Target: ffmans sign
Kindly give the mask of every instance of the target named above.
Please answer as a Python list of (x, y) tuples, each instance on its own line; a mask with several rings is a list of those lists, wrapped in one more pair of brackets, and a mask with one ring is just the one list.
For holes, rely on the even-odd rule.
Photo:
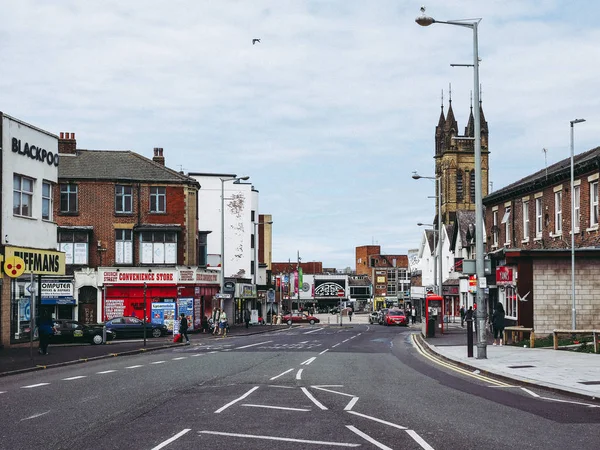
[(24, 264), (24, 274), (57, 275), (65, 275), (65, 254), (62, 252), (29, 248), (13, 247), (6, 246), (5, 249), (5, 257), (17, 256), (23, 260)]

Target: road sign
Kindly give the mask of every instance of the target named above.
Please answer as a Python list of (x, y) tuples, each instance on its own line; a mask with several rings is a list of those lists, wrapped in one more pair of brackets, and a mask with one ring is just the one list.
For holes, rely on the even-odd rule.
[(345, 292), (344, 289), (338, 289), (337, 294), (338, 297), (343, 297), (345, 296)]
[(231, 298), (231, 294), (227, 293), (217, 293), (215, 296), (215, 298), (222, 299), (226, 299)]

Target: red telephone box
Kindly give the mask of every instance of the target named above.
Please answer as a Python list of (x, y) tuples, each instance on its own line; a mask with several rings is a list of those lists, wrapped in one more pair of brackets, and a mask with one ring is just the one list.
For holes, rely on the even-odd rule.
[(425, 312), (425, 337), (435, 337), (436, 329), (442, 334), (444, 333), (444, 326), (443, 322), (444, 312), (444, 304), (443, 297), (438, 295), (429, 295), (426, 297)]

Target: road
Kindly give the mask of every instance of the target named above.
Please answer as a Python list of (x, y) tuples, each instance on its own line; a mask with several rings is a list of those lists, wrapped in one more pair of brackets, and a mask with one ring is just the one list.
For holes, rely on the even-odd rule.
[(60, 449), (85, 448), (112, 449), (169, 449), (192, 448), (229, 449), (275, 448), (280, 449), (329, 448), (400, 449), (542, 449), (560, 448), (595, 449), (600, 448), (600, 409), (581, 401), (512, 385), (442, 365), (421, 354), (411, 338), (412, 330), (355, 323), (343, 326), (307, 325), (263, 334), (232, 338), (207, 338), (199, 344), (7, 377), (0, 380), (0, 400), (5, 412), (0, 419), (0, 449)]

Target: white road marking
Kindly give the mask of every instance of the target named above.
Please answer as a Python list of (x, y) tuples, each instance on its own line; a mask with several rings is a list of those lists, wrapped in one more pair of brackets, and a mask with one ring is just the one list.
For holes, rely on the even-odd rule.
[(325, 329), (323, 328), (318, 328), (304, 333), (302, 334), (308, 334), (316, 332)]
[(320, 388), (333, 387), (344, 387), (344, 385), (315, 385), (310, 387), (316, 388)]
[(292, 411), (304, 411), (308, 412), (312, 410), (311, 409), (301, 408), (283, 407), (275, 406), (264, 405), (250, 404), (243, 404), (240, 406), (255, 407), (259, 408), (276, 409)]
[(383, 450), (394, 450), (377, 441), (358, 429), (351, 425), (345, 425), (348, 429), (364, 439), (379, 448)]
[(307, 444), (324, 445), (344, 447), (357, 447), (361, 444), (335, 442), (317, 441), (298, 439), (281, 437), (269, 436), (261, 436), (245, 434), (220, 432), (216, 431), (203, 430), (198, 432), (202, 434), (210, 434), (214, 435), (236, 437), (258, 439), (270, 440), (288, 442), (302, 443)]
[(327, 352), (329, 349), (325, 349), (325, 350), (319, 353), (319, 355), (321, 355)]
[(8, 391), (0, 391), (0, 394), (3, 394), (7, 392)]
[(34, 388), (42, 386), (48, 385), (51, 383), (37, 383), (39, 384), (35, 384), (26, 386), (22, 386), (21, 388), (26, 389)]
[(305, 344), (309, 342), (310, 341), (301, 341), (303, 342), (299, 342), (299, 344)]
[(22, 419), (19, 421), (23, 421), (33, 419), (44, 415), (49, 413), (50, 411), (49, 409), (48, 411), (41, 413), (35, 414), (31, 416)]
[(86, 376), (72, 376), (74, 377), (70, 377), (62, 379), (64, 381), (68, 381), (84, 378), (88, 377)]
[(352, 399), (347, 405), (344, 409), (344, 410), (348, 411), (352, 410), (353, 407), (359, 399), (359, 397), (353, 397)]
[(217, 351), (210, 351), (212, 352), (208, 352), (211, 354), (217, 353)]
[(355, 336), (351, 336), (350, 339), (353, 339), (357, 337), (356, 334)]
[(307, 365), (311, 364), (315, 359), (316, 361), (316, 357), (313, 357), (301, 363), (300, 365)]
[(243, 349), (259, 345), (261, 345), (272, 342), (273, 341), (265, 341), (263, 342), (257, 343), (239, 347), (235, 348), (238, 349), (236, 350)]
[(407, 433), (425, 450), (435, 450), (413, 430), (408, 429), (410, 430), (406, 430)]
[(303, 371), (303, 369), (299, 369), (296, 375), (296, 380), (301, 380), (301, 375)]
[(340, 392), (328, 389), (326, 389), (320, 386), (310, 386), (313, 388), (324, 391), (341, 395), (350, 397), (354, 397), (354, 395)]
[(532, 396), (537, 398), (541, 396), (537, 394), (530, 390), (526, 388), (524, 388), (522, 387), (521, 389)]
[(166, 362), (167, 361), (161, 360), (163, 361), (159, 361), (151, 362), (151, 364), (156, 364), (154, 365), (158, 364), (162, 364)]
[(158, 445), (152, 448), (151, 450), (159, 450), (170, 444), (172, 442), (176, 440), (190, 431), (192, 430), (190, 429), (185, 429), (180, 432), (176, 434), (172, 437), (164, 441)]
[(230, 406), (242, 400), (247, 397), (253, 392), (259, 388), (259, 386), (255, 386), (243, 395), (237, 399), (234, 400), (228, 403), (214, 412), (217, 414), (220, 413), (226, 409)]
[(109, 373), (116, 372), (116, 370), (105, 370), (107, 371), (102, 371), (96, 373), (98, 374), (105, 374)]
[(403, 430), (405, 430), (408, 428), (390, 422), (360, 413), (353, 411), (347, 411), (348, 413), (372, 420), (376, 422), (384, 424), (393, 427)]
[(201, 353), (197, 354), (190, 355), (193, 357), (196, 357), (204, 355)]
[(133, 369), (141, 367), (143, 367), (143, 365), (135, 365), (126, 367), (124, 368), (128, 369)]
[(172, 358), (172, 360), (180, 360), (187, 359), (187, 357), (174, 357), (176, 358)]
[(597, 405), (580, 402), (564, 400), (546, 397), (540, 397), (540, 399), (559, 402), (586, 406), (593, 408), (599, 408), (600, 406), (600, 405)]
[(328, 408), (326, 407), (313, 397), (311, 393), (304, 387), (301, 388), (301, 389), (310, 400), (314, 402), (313, 403), (322, 410), (327, 410)]
[(341, 344), (342, 343), (338, 343), (334, 345), (331, 347), (334, 348)]
[(270, 377), (270, 381), (274, 380), (294, 370), (293, 369), (292, 367), (291, 369), (289, 369), (278, 375), (271, 378)]
[(280, 388), (290, 389), (294, 389), (296, 387), (290, 386), (274, 385), (268, 385), (269, 387)]

